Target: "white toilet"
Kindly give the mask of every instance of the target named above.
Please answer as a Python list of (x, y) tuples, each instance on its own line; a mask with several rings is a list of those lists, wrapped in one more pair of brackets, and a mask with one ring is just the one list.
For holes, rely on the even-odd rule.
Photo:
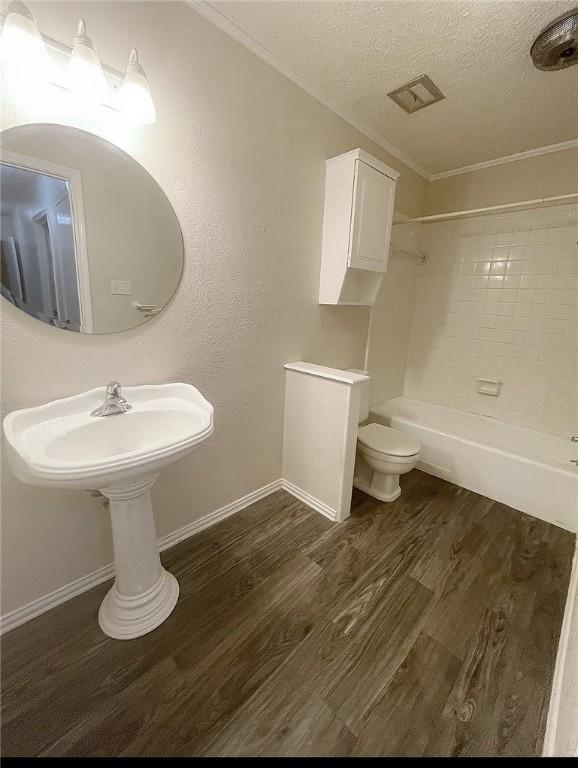
[[(359, 427), (353, 485), (369, 495), (384, 502), (392, 502), (402, 494), (399, 482), (400, 475), (407, 473), (415, 467), (420, 455), (420, 443), (410, 435), (377, 423), (369, 423)], [(369, 380), (362, 384), (361, 402), (359, 420), (360, 424), (369, 418)], [(368, 374), (364, 371), (352, 370), (352, 372)]]

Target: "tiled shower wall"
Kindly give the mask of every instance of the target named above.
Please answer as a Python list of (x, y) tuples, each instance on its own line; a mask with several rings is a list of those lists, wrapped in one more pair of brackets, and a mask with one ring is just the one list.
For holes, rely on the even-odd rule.
[[(416, 293), (404, 394), (466, 411), (497, 417), (505, 421), (564, 436), (578, 434), (578, 205), (540, 209), (422, 225), (421, 249), (429, 255), (429, 262), (417, 268)], [(478, 377), (498, 378), (503, 384), (500, 398), (476, 393)]]

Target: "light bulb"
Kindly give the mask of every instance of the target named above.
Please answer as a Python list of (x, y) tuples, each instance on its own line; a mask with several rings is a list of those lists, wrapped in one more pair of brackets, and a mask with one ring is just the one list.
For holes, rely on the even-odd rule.
[(21, 89), (23, 96), (25, 91), (30, 95), (43, 89), (48, 82), (49, 76), (50, 63), (45, 46), (33, 16), (24, 3), (20, 2), (12, 2), (9, 7), (7, 15), (5, 19), (0, 40), (0, 59), (2, 64), (9, 76), (14, 82), (15, 89)]
[(156, 124), (156, 110), (150, 92), (148, 81), (143, 68), (138, 61), (138, 53), (136, 49), (132, 49), (130, 56), (124, 81), (119, 94), (119, 108), (124, 117), (131, 122), (146, 124)]
[(91, 39), (86, 35), (86, 25), (84, 19), (79, 19), (77, 34), (74, 39), (72, 52), (67, 67), (66, 85), (74, 99), (82, 105), (99, 105), (107, 100), (108, 90), (100, 62)]

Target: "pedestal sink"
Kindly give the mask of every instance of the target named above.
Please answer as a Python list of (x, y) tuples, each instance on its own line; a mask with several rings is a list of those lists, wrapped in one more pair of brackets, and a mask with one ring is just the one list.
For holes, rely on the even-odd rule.
[(150, 632), (167, 618), (176, 604), (179, 588), (177, 580), (160, 565), (150, 492), (161, 468), (187, 455), (213, 432), (213, 408), (195, 387), (181, 383), (162, 385), (148, 385), (123, 388), (123, 394), (133, 408), (125, 413), (102, 417), (90, 415), (103, 401), (106, 390), (102, 387), (36, 407), (11, 412), (4, 421), (9, 460), (17, 476), (25, 483), (71, 489), (99, 490), (109, 499), (116, 569), (115, 583), (103, 600), (99, 613), (99, 624), (107, 635), (120, 639), (134, 638)]

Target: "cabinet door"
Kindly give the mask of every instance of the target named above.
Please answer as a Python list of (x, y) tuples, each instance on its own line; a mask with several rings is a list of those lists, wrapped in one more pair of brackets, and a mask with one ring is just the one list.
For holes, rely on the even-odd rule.
[(395, 190), (395, 182), (387, 176), (376, 170), (362, 161), (358, 161), (356, 166), (348, 265), (351, 267), (381, 272), (386, 272), (387, 266)]

